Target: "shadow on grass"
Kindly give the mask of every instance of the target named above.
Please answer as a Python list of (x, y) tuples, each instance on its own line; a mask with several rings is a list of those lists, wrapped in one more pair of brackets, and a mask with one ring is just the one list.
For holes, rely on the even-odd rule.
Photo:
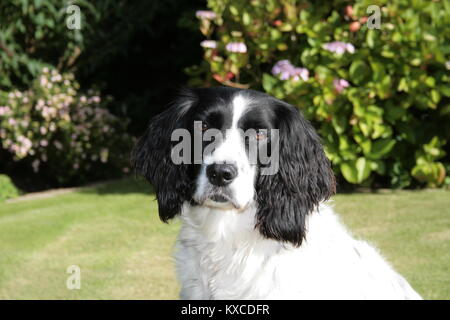
[(83, 193), (93, 194), (92, 193), (100, 195), (119, 194), (139, 193), (148, 194), (154, 194), (154, 189), (152, 185), (142, 178), (138, 177), (131, 176), (126, 178), (110, 181), (104, 182), (83, 188), (78, 192)]

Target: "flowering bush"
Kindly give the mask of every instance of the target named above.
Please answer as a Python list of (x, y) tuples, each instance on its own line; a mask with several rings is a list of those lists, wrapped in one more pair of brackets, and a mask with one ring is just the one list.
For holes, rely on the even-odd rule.
[(205, 78), (210, 85), (215, 81), (230, 86), (260, 89), (300, 107), (320, 132), (328, 155), (338, 173), (350, 183), (377, 186), (407, 187), (417, 185), (437, 186), (449, 185), (450, 158), (446, 151), (450, 138), (450, 47), (448, 27), (450, 23), (450, 4), (445, 1), (377, 1), (378, 7), (371, 0), (340, 1), (242, 0), (208, 0), (211, 12), (196, 15), (200, 20), (200, 30), (207, 39), (200, 44), (204, 49), (204, 64), (191, 70), (192, 74)]
[(0, 129), (1, 147), (12, 154), (14, 161), (27, 163), (36, 174), (40, 173), (49, 177), (59, 184), (78, 183), (116, 174), (128, 170), (128, 150), (132, 144), (130, 136), (125, 133), (126, 123), (110, 113), (104, 106), (107, 101), (103, 101), (97, 92), (90, 91), (85, 95), (78, 93), (79, 85), (74, 79), (73, 74), (61, 74), (57, 71), (44, 68), (37, 78), (33, 83), (31, 89), (24, 91), (0, 92)]

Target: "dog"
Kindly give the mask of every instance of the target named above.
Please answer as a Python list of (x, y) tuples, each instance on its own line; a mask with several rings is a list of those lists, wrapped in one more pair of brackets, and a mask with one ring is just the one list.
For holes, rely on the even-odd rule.
[[(133, 165), (155, 188), (161, 221), (167, 222), (178, 215), (181, 220), (181, 229), (177, 240), (175, 257), (178, 276), (181, 283), (180, 298), (185, 299), (421, 299), (420, 295), (385, 260), (376, 249), (367, 243), (353, 238), (334, 212), (328, 200), (335, 192), (335, 178), (317, 132), (296, 107), (266, 94), (252, 90), (227, 87), (184, 89), (167, 109), (152, 119), (146, 132), (138, 141), (132, 153)], [(180, 148), (177, 131), (195, 136), (213, 130), (220, 138), (214, 137)], [(267, 170), (273, 163), (263, 162), (259, 154), (253, 162), (249, 158), (251, 144), (257, 152), (265, 149), (271, 162), (277, 162), (271, 170)], [(179, 155), (183, 161), (174, 157), (174, 149), (180, 150)], [(200, 159), (195, 159), (194, 152), (202, 151)], [(215, 142), (215, 147), (207, 151), (209, 144)]]

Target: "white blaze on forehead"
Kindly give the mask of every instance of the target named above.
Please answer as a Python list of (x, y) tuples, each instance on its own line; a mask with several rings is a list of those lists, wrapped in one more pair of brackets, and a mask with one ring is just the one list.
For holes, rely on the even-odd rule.
[(244, 113), (248, 104), (247, 99), (240, 95), (237, 95), (233, 100), (232, 104), (233, 108), (233, 116), (231, 128), (237, 128), (237, 123)]
[(250, 164), (247, 156), (243, 139), (241, 132), (238, 127), (238, 122), (246, 111), (248, 103), (248, 99), (240, 95), (236, 95), (233, 99), (231, 103), (232, 120), (231, 127), (226, 129), (223, 142), (215, 149), (213, 153), (206, 156), (203, 160), (203, 166), (197, 182), (197, 189), (194, 196), (196, 200), (200, 199), (211, 186), (206, 175), (206, 166), (215, 163), (230, 163), (236, 165), (238, 172), (237, 176), (228, 187), (236, 204), (241, 208), (245, 207), (252, 201), (254, 194), (254, 187), (255, 167)]
[(238, 122), (242, 117), (246, 110), (248, 102), (242, 95), (236, 95), (231, 102), (232, 122), (230, 127), (225, 130), (224, 140), (221, 145), (219, 145), (212, 155), (208, 156), (204, 161), (206, 164), (215, 163), (224, 163), (222, 162), (235, 163), (240, 168), (248, 163), (241, 132), (238, 127)]

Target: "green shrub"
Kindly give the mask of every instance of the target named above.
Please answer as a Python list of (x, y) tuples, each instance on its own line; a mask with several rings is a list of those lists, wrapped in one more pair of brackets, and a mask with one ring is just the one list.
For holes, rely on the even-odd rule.
[[(411, 187), (416, 185), (439, 186), (450, 182), (446, 175), (450, 168), (449, 155), (443, 150), (448, 149), (450, 137), (450, 32), (450, 1), (405, 0), (387, 1), (362, 1), (220, 0), (208, 0), (208, 6), (216, 15), (199, 15), (201, 31), (208, 41), (202, 43), (205, 63), (190, 70), (190, 74), (199, 76), (192, 83), (199, 83), (198, 79), (204, 77), (210, 85), (217, 81), (226, 85), (260, 89), (300, 107), (320, 132), (328, 155), (337, 171), (350, 183), (376, 186)], [(374, 4), (380, 6), (380, 29), (369, 29), (374, 20), (373, 11), (367, 13), (367, 8)]]
[(128, 153), (133, 143), (131, 138), (126, 132), (127, 121), (114, 116), (106, 108), (109, 99), (101, 98), (97, 92), (90, 91), (86, 94), (78, 93), (79, 85), (74, 79), (73, 73), (61, 74), (55, 70), (44, 68), (29, 90), (24, 91), (0, 92), (0, 130), (1, 146), (12, 154), (14, 162), (25, 162), (37, 174), (45, 175), (47, 180), (61, 185), (85, 182), (101, 178), (116, 176), (123, 171), (128, 171)]
[[(30, 1), (26, 0), (1, 1), (0, 11), (0, 89), (7, 90), (12, 90), (16, 88), (25, 89), (35, 79), (43, 67), (52, 65), (61, 70), (66, 70), (73, 67), (85, 45), (84, 35), (93, 30), (99, 13), (88, 1), (82, 0), (75, 1), (63, 0)], [(68, 29), (66, 19), (71, 15), (65, 11), (73, 3), (79, 6), (83, 14), (82, 29)]]
[[(53, 67), (62, 72), (73, 72), (83, 88), (100, 87), (102, 92), (114, 96), (114, 103), (109, 104), (109, 110), (116, 114), (125, 115), (131, 120), (132, 124), (129, 128), (132, 134), (139, 135), (145, 130), (149, 118), (160, 111), (173, 94), (174, 88), (186, 84), (188, 76), (180, 70), (201, 60), (201, 49), (195, 45), (202, 38), (196, 29), (195, 8), (205, 6), (205, 0), (171, 0), (159, 1), (137, 0), (98, 0), (94, 1), (80, 0), (10, 0), (0, 2), (0, 91), (26, 90), (44, 67)], [(73, 21), (73, 11), (67, 10), (72, 3), (80, 8), (81, 20), (81, 29), (68, 29), (67, 22)]]
[(9, 177), (3, 174), (0, 174), (0, 202), (1, 202), (8, 199), (16, 197), (19, 195), (19, 192)]

